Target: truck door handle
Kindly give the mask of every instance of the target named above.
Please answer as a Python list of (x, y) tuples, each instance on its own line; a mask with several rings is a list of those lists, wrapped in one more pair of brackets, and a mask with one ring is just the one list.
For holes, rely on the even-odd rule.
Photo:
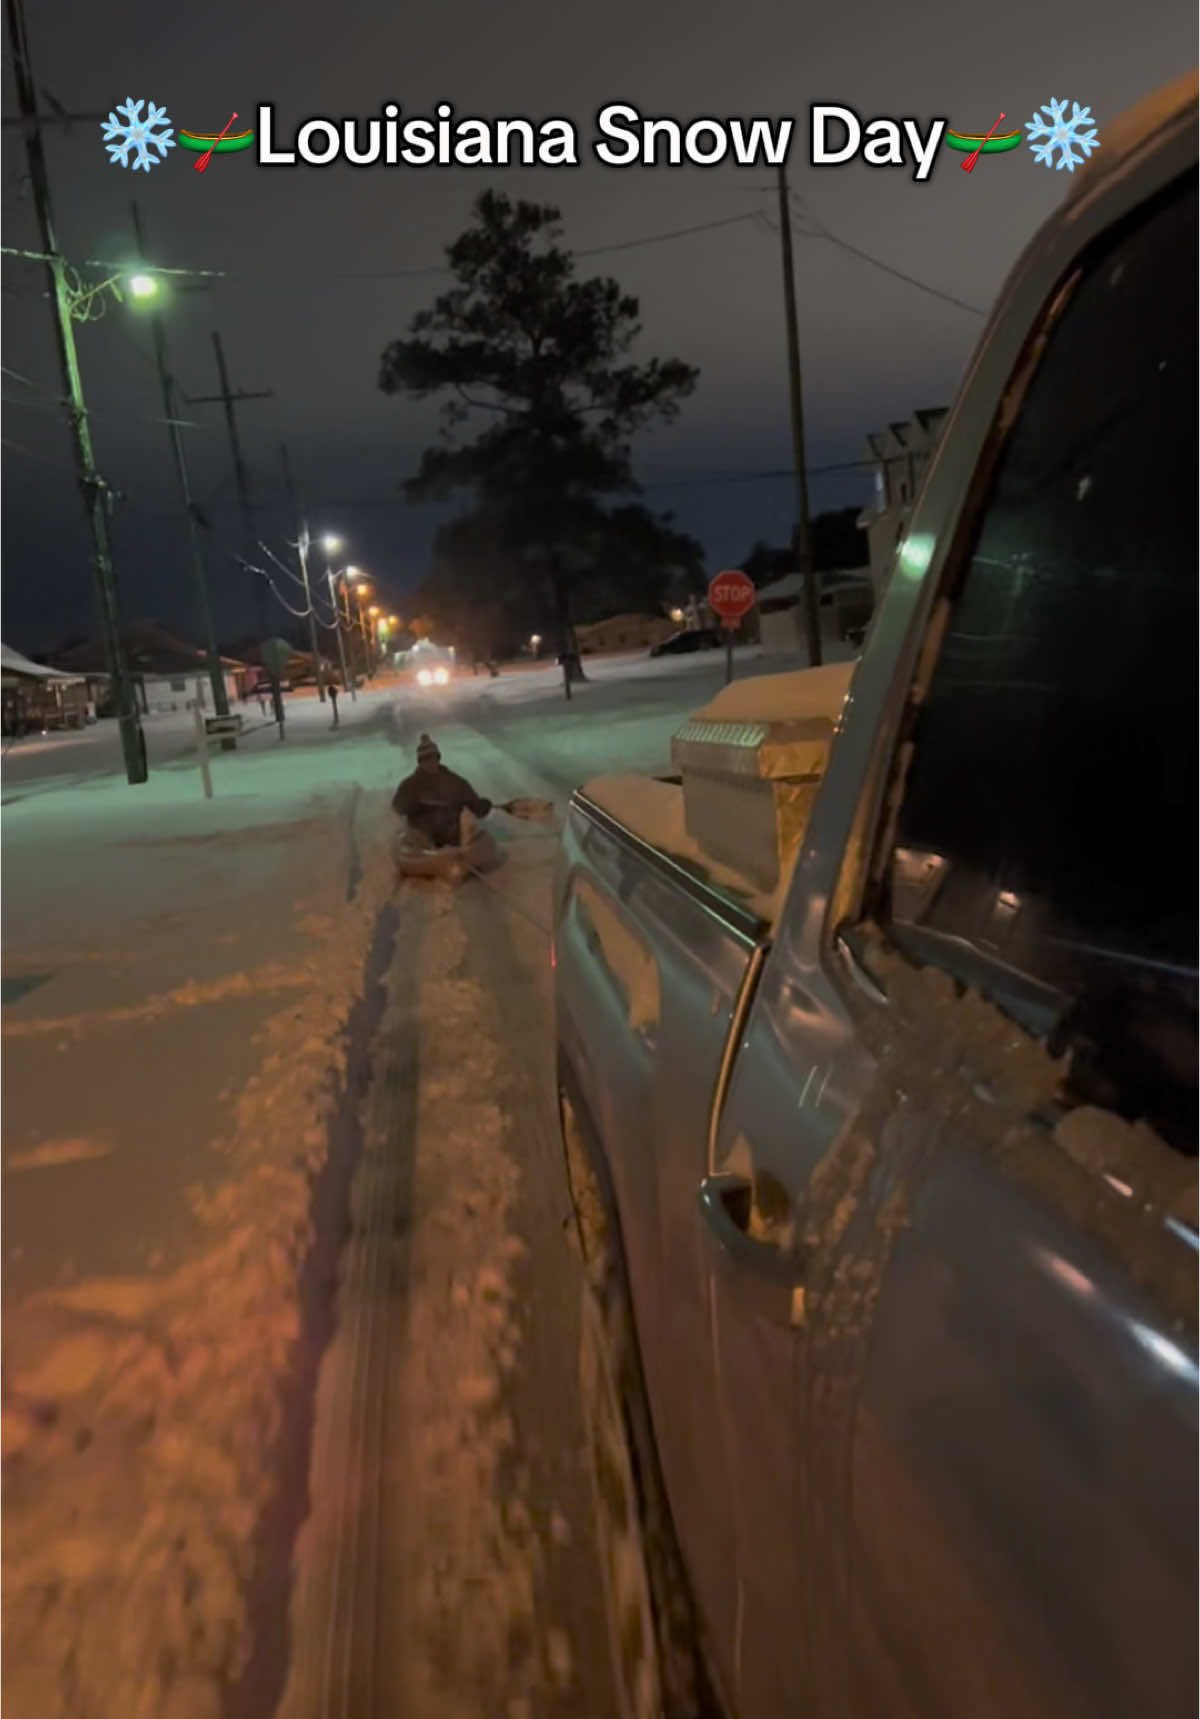
[(803, 1260), (794, 1252), (769, 1241), (756, 1239), (747, 1233), (753, 1202), (753, 1183), (749, 1177), (728, 1171), (705, 1176), (699, 1187), (699, 1204), (706, 1222), (722, 1252), (741, 1265), (776, 1282), (794, 1286), (803, 1275)]
[(834, 946), (849, 977), (859, 990), (877, 1004), (886, 1005), (889, 999), (886, 991), (868, 967), (852, 941), (852, 934), (846, 927), (838, 931), (834, 937)]

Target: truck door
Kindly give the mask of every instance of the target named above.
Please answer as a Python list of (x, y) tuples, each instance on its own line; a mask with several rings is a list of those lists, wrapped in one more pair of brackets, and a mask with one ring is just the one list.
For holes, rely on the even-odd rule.
[[(956, 538), (902, 723), (886, 737), (884, 813), (847, 845), (836, 876), (821, 872), (820, 830), (801, 862), (781, 940), (769, 961), (722, 1118), (699, 1212), (713, 1240), (714, 1327), (729, 1469), (740, 1525), (739, 1714), (803, 1713), (897, 1719), (1110, 1719), (1191, 1711), (1195, 1705), (1196, 1526), (1195, 1091), (1196, 185), (1190, 172), (1078, 259), (1041, 327), (1014, 423), (996, 426), (987, 468)], [(862, 873), (854, 924), (836, 922), (848, 868)], [(822, 798), (850, 784), (834, 753)]]

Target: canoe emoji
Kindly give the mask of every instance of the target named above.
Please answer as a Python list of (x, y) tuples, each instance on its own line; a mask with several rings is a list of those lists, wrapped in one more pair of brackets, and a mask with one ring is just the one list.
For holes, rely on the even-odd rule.
[(211, 150), (218, 152), (232, 152), (246, 149), (253, 144), (255, 135), (253, 129), (225, 135), (198, 133), (180, 128), (177, 134), (178, 143), (185, 148), (201, 153)]
[(1022, 142), (1022, 131), (1018, 129), (1007, 133), (992, 135), (963, 133), (947, 128), (943, 139), (948, 147), (969, 154), (978, 150), (984, 153), (998, 153), (1012, 150)]

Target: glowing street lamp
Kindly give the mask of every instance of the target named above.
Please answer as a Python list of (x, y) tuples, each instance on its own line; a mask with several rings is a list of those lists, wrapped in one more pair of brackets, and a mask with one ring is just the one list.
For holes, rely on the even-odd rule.
[(159, 291), (159, 283), (154, 276), (144, 273), (138, 273), (130, 276), (127, 282), (128, 290), (134, 298), (144, 300), (156, 297)]

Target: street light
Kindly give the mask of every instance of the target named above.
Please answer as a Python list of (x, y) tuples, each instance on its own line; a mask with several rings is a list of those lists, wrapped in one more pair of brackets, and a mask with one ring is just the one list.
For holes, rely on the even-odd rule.
[(129, 291), (134, 298), (145, 300), (157, 296), (159, 289), (159, 284), (156, 278), (147, 274), (139, 273), (131, 276), (127, 283)]

